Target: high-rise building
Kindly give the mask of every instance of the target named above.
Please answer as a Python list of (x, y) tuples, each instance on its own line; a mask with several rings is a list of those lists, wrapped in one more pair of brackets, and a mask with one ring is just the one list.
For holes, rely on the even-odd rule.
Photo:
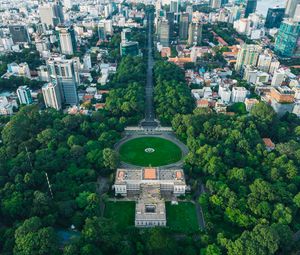
[(292, 57), (294, 54), (297, 47), (297, 43), (299, 36), (300, 30), (300, 26), (299, 22), (297, 22), (291, 19), (284, 19), (280, 27), (275, 43), (275, 52), (284, 57)]
[(174, 26), (175, 16), (173, 12), (167, 12), (166, 15), (166, 19), (168, 20), (169, 26), (169, 33), (170, 39), (171, 41), (174, 37)]
[(177, 13), (179, 13), (180, 8), (180, 4), (179, 0), (171, 0), (170, 5), (170, 12)]
[(59, 34), (59, 42), (62, 55), (63, 54), (69, 55), (73, 55), (76, 50), (76, 41), (75, 34), (74, 30), (72, 26), (68, 27), (63, 26), (59, 26), (58, 25), (57, 30)]
[(182, 13), (180, 17), (179, 30), (179, 36), (180, 40), (187, 40), (188, 38), (189, 21), (189, 14), (187, 13)]
[(288, 0), (286, 6), (285, 11), (285, 15), (289, 18), (294, 18), (295, 12), (298, 4), (300, 4), (300, 0)]
[(166, 19), (162, 19), (159, 21), (158, 28), (158, 40), (163, 47), (169, 47), (170, 41), (170, 29), (168, 21)]
[(256, 66), (257, 64), (258, 58), (260, 54), (262, 51), (262, 47), (258, 45), (249, 44), (243, 44), (242, 47), (238, 53), (237, 57), (237, 61), (235, 66), (235, 70), (239, 72), (243, 69), (244, 65), (252, 65)]
[(60, 1), (55, 1), (57, 2), (44, 4), (39, 6), (39, 13), (41, 21), (41, 23), (48, 25), (46, 26), (51, 26), (53, 27), (59, 24), (63, 24), (64, 22), (63, 7)]
[(49, 107), (58, 110), (60, 110), (62, 107), (61, 97), (59, 85), (54, 83), (47, 83), (42, 87), (42, 91), (45, 104), (45, 105), (48, 109)]
[(32, 103), (33, 101), (31, 95), (30, 89), (26, 86), (20, 86), (17, 90), (17, 94), (20, 104), (23, 104), (28, 105)]
[(202, 24), (200, 23), (190, 23), (189, 28), (188, 43), (191, 45), (200, 45), (202, 40)]
[(27, 28), (25, 25), (9, 25), (9, 29), (13, 43), (26, 43), (30, 42), (30, 39)]
[(221, 8), (222, 2), (221, 0), (210, 0), (210, 7), (214, 9), (218, 9)]
[(274, 27), (279, 28), (284, 17), (285, 13), (285, 8), (281, 8), (278, 7), (274, 8), (270, 8), (268, 9), (268, 13), (266, 18), (265, 27), (269, 29), (274, 28)]
[(257, 0), (247, 0), (246, 3), (245, 14), (245, 18), (247, 18), (250, 14), (255, 12), (257, 7)]
[(74, 59), (66, 59), (63, 57), (53, 57), (47, 60), (48, 73), (49, 72), (51, 83), (58, 84), (60, 89), (60, 93), (62, 97), (62, 102), (68, 105), (77, 105), (78, 103), (77, 84), (78, 86), (78, 70), (76, 58)]
[(136, 41), (131, 41), (131, 29), (129, 28), (124, 28), (121, 33), (121, 37), (120, 50), (121, 56), (125, 56), (129, 55), (131, 56), (135, 56), (139, 55), (139, 43)]
[(193, 6), (192, 5), (188, 5), (186, 8), (186, 13), (190, 14), (189, 15), (189, 22), (193, 21), (192, 20), (193, 10)]

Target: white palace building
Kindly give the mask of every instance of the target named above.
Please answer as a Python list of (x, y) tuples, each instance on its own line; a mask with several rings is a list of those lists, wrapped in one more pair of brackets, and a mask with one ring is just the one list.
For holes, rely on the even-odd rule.
[(115, 195), (129, 196), (134, 195), (140, 195), (136, 204), (135, 219), (135, 226), (138, 227), (166, 226), (166, 214), (164, 197), (171, 196), (176, 196), (185, 195), (187, 187), (182, 169), (172, 169), (150, 168), (142, 168), (140, 169), (118, 169), (116, 175), (115, 184), (114, 182)]

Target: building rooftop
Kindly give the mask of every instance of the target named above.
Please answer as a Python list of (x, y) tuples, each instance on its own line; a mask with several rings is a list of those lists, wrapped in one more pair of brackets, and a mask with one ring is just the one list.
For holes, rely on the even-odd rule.
[(144, 171), (144, 179), (148, 180), (149, 179), (154, 179), (158, 178), (156, 176), (156, 169), (154, 168), (145, 168)]
[(156, 183), (165, 182), (173, 182), (177, 184), (181, 184), (185, 185), (185, 182), (184, 173), (182, 169), (171, 169), (149, 168), (141, 168), (139, 169), (118, 169), (116, 175), (115, 184), (124, 184), (130, 182), (138, 183), (136, 182), (144, 183), (155, 180), (158, 182)]

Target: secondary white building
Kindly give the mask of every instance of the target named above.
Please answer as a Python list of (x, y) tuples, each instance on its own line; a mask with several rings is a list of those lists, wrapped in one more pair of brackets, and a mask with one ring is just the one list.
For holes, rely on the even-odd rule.
[(247, 92), (248, 92), (246, 88), (242, 87), (233, 87), (232, 91), (232, 95), (231, 100), (233, 103), (244, 102), (246, 98), (247, 94)]
[(45, 104), (47, 108), (51, 107), (57, 110), (60, 110), (62, 107), (61, 96), (59, 86), (58, 84), (48, 83), (42, 87), (42, 91)]
[(281, 86), (281, 85), (285, 79), (286, 75), (285, 71), (283, 69), (279, 69), (275, 71), (274, 74), (274, 75), (272, 79), (271, 85), (274, 86)]
[(33, 101), (31, 95), (30, 89), (26, 86), (20, 86), (17, 90), (17, 94), (20, 104), (23, 104), (28, 105), (32, 103)]

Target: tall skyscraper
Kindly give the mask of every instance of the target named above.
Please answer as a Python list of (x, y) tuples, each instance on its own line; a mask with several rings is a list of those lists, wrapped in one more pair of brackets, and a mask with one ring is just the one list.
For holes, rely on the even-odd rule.
[(30, 89), (26, 86), (20, 86), (17, 90), (17, 94), (20, 104), (23, 104), (28, 105), (32, 103), (33, 101), (31, 95)]
[(258, 58), (260, 54), (262, 51), (262, 47), (258, 45), (249, 44), (243, 44), (242, 47), (237, 56), (237, 61), (235, 66), (235, 70), (239, 72), (242, 70), (244, 65), (252, 65), (256, 66), (258, 61)]
[(59, 85), (54, 83), (47, 83), (42, 87), (42, 91), (45, 104), (45, 105), (48, 109), (49, 107), (58, 110), (60, 110), (62, 107), (61, 97)]
[(299, 22), (297, 22), (291, 19), (284, 19), (280, 27), (275, 43), (275, 52), (280, 55), (286, 57), (293, 57), (297, 46), (297, 42), (299, 37), (300, 30), (300, 26)]
[(69, 55), (73, 55), (76, 50), (76, 42), (75, 33), (73, 27), (58, 26), (57, 29), (57, 30), (59, 34), (59, 42), (62, 55), (63, 54)]
[(70, 59), (66, 59), (63, 57), (53, 57), (49, 59), (48, 58), (47, 63), (48, 70), (50, 77), (50, 79), (53, 84), (58, 84), (63, 102), (68, 105), (77, 105), (78, 103), (77, 84), (78, 86), (77, 69), (77, 61)]
[(175, 16), (173, 12), (167, 12), (166, 15), (166, 19), (168, 20), (169, 26), (169, 33), (170, 39), (171, 41), (174, 37), (174, 26), (175, 26), (174, 24)]
[(250, 14), (255, 12), (257, 7), (257, 0), (247, 0), (246, 3), (245, 14), (245, 18), (247, 18)]
[(265, 27), (270, 29), (271, 28), (275, 28), (273, 27), (279, 28), (284, 17), (285, 13), (285, 8), (282, 8), (276, 7), (274, 8), (270, 8), (268, 9), (268, 13), (266, 18)]
[(189, 21), (189, 14), (187, 13), (182, 13), (180, 17), (179, 30), (179, 36), (180, 40), (187, 40), (188, 38)]
[(25, 25), (9, 25), (9, 30), (14, 44), (15, 43), (26, 43), (30, 42), (30, 39), (27, 28)]
[(189, 28), (188, 43), (191, 45), (199, 45), (201, 44), (202, 36), (202, 24), (200, 23), (190, 23)]
[(48, 26), (54, 27), (55, 26), (59, 24), (63, 24), (64, 22), (63, 7), (60, 1), (55, 1), (57, 2), (44, 4), (39, 6), (39, 13), (41, 21), (41, 23), (45, 24)]
[(163, 47), (169, 47), (170, 41), (170, 31), (169, 22), (165, 19), (161, 19), (158, 24), (158, 39), (160, 43)]
[(298, 4), (300, 4), (300, 0), (288, 0), (286, 6), (285, 11), (285, 15), (290, 18), (293, 18), (295, 14), (296, 9)]
[(193, 6), (189, 5), (186, 7), (186, 13), (190, 14), (189, 15), (189, 22), (193, 21), (192, 20), (193, 12)]

